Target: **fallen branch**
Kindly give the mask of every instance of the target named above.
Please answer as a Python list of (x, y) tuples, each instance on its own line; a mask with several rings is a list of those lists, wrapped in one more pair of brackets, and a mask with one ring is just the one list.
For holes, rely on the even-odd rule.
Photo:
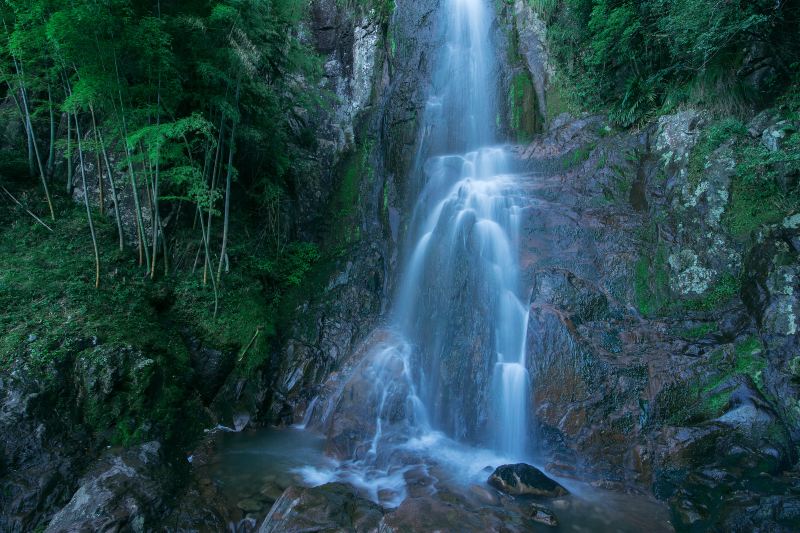
[(11, 199), (15, 204), (23, 209), (30, 215), (38, 222), (51, 232), (54, 230), (41, 220), (41, 219), (28, 209), (21, 204), (4, 186), (0, 186), (3, 190)]
[(253, 344), (263, 328), (263, 326), (258, 326), (253, 336), (238, 358), (238, 362), (242, 360), (244, 356)]

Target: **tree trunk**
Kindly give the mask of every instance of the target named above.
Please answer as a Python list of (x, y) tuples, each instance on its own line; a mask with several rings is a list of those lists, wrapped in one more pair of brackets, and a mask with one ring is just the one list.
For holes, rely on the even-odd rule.
[[(223, 261), (227, 261), (227, 245), (229, 230), (230, 199), (233, 170), (233, 159), (235, 151), (235, 135), (238, 118), (232, 122), (228, 156), (228, 164), (226, 180), (226, 188), (224, 210), (223, 233), (223, 237), (217, 273), (217, 282), (221, 279)], [(237, 79), (237, 86), (235, 100), (238, 109), (239, 99), (240, 82)], [(226, 273), (230, 270), (226, 265)]]
[[(211, 177), (211, 186), (210, 190), (212, 194), (216, 186), (220, 166), (219, 163), (224, 144), (224, 123), (225, 115), (224, 111), (221, 111), (219, 134), (216, 152)], [(210, 237), (212, 222), (212, 212), (213, 204), (209, 208), (207, 227), (207, 231)], [(208, 262), (204, 262), (203, 281), (203, 285), (205, 286), (207, 282), (208, 272), (207, 268)]]
[[(98, 182), (99, 196), (99, 210), (102, 216), (105, 212), (105, 208), (104, 201), (105, 203), (104, 192), (103, 175), (99, 149), (95, 149), (95, 155), (96, 173)], [(93, 109), (93, 106), (90, 106), (90, 110), (92, 119), (93, 130), (95, 139), (95, 144), (99, 147), (99, 138), (97, 132), (97, 126)]]
[(21, 93), (30, 143), (33, 147), (38, 168), (50, 213), (52, 220), (55, 220), (54, 211), (41, 159), (32, 126), (26, 92), (24, 86), (21, 86)]
[[(209, 251), (209, 237), (206, 230), (202, 214), (199, 205), (197, 208), (200, 213), (200, 217), (201, 229), (205, 251), (205, 257), (206, 255), (205, 263), (207, 264), (208, 270), (213, 270), (213, 268)], [(212, 286), (214, 294), (214, 310), (213, 317), (216, 317), (218, 309), (218, 291), (216, 281), (213, 275), (211, 277)]]
[(72, 194), (73, 181), (73, 175), (72, 148), (71, 144), (72, 136), (72, 132), (71, 121), (67, 113), (67, 123), (68, 127), (67, 134), (67, 155), (67, 182), (66, 186), (67, 194), (70, 195)]
[(82, 182), (84, 190), (84, 202), (93, 245), (95, 260), (95, 287), (99, 289), (100, 281), (100, 268), (99, 253), (96, 235), (89, 203), (84, 164), (80, 133), (77, 113), (74, 114), (76, 129), (76, 133)]
[(136, 214), (137, 226), (137, 234), (139, 261), (140, 266), (144, 264), (143, 259), (146, 259), (146, 264), (149, 265), (149, 254), (146, 243), (142, 212), (135, 175), (134, 167), (127, 139), (127, 127), (125, 115), (125, 108), (121, 88), (121, 78), (119, 72), (117, 57), (115, 47), (112, 47), (114, 58), (114, 64), (117, 83), (117, 92), (120, 106), (119, 115), (122, 125), (122, 129), (123, 135), (122, 142), (125, 149), (126, 160), (129, 171)]
[(50, 133), (50, 139), (47, 166), (47, 175), (48, 179), (52, 180), (54, 171), (55, 159), (56, 128), (55, 119), (55, 114), (50, 86), (48, 83), (48, 101), (49, 111)]
[(107, 154), (102, 134), (97, 128), (93, 106), (90, 108), (92, 116), (92, 120), (95, 127), (95, 131), (97, 135), (100, 148), (108, 175), (114, 207), (114, 214), (118, 230), (119, 244), (119, 250), (124, 251), (124, 236), (122, 227), (115, 182), (112, 169)]
[(36, 168), (34, 151), (33, 146), (34, 141), (32, 135), (32, 133), (28, 126), (28, 119), (27, 112), (23, 119), (23, 123), (25, 128), (26, 134), (27, 144), (28, 164), (28, 168), (29, 176), (32, 177), (36, 174), (35, 170)]

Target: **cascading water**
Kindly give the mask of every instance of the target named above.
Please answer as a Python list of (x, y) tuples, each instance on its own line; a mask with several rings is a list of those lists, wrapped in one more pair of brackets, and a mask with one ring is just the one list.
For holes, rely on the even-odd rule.
[[(522, 205), (505, 149), (496, 146), (495, 126), (496, 108), (494, 69), (498, 62), (490, 42), (490, 24), (494, 17), (483, 0), (447, 0), (441, 11), (446, 14), (445, 45), (439, 57), (425, 114), (415, 174), (420, 192), (408, 230), (405, 261), (388, 330), (374, 335), (369, 348), (345, 382), (338, 384), (325, 401), (316, 402), (309, 424), (328, 433), (328, 451), (345, 459), (329, 471), (326, 479), (348, 480), (378, 500), (382, 480), (394, 490), (392, 499), (380, 498), (384, 505), (400, 503), (405, 491), (390, 481), (402, 475), (415, 460), (409, 456), (432, 444), (441, 453), (441, 440), (484, 446), (509, 459), (522, 459), (528, 448), (528, 405), (532, 394), (525, 362), (527, 307), (521, 300), (517, 245)], [(319, 477), (319, 472), (305, 472), (309, 481)]]
[[(489, 40), (494, 17), (486, 0), (443, 0), (438, 4), (443, 20), (444, 45), (439, 52), (422, 123), (416, 162), (408, 186), (419, 193), (407, 227), (403, 266), (387, 325), (372, 332), (343, 368), (331, 375), (308, 407), (299, 426), (311, 431), (276, 431), (270, 442), (247, 438), (231, 449), (225, 467), (241, 474), (220, 479), (232, 488), (259, 486), (265, 473), (270, 481), (255, 497), (271, 492), (278, 480), (315, 487), (283, 493), (262, 524), (260, 531), (282, 531), (285, 524), (312, 528), (375, 530), (362, 521), (381, 515), (380, 531), (501, 531), (538, 530), (530, 511), (543, 512), (526, 499), (500, 498), (486, 487), (487, 470), (511, 462), (530, 462), (532, 390), (525, 363), (529, 299), (520, 268), (519, 230), (534, 203), (540, 175), (514, 173), (515, 155), (497, 144), (495, 83), (497, 58)], [(565, 531), (667, 531), (664, 511), (645, 501), (617, 494), (601, 496), (576, 481), (561, 479), (572, 495), (556, 499), (560, 526)], [(342, 495), (341, 485), (326, 485), (337, 480), (382, 506), (380, 513)], [(252, 507), (251, 492), (243, 492), (239, 508)], [(631, 520), (631, 509), (640, 510), (636, 518)]]
[[(400, 331), (417, 349), (416, 358), (423, 401), (431, 413), (434, 426), (456, 437), (469, 437), (495, 447), (499, 452), (518, 457), (524, 455), (527, 438), (527, 405), (530, 395), (525, 359), (527, 310), (520, 300), (516, 245), (520, 207), (514, 193), (513, 177), (504, 173), (505, 154), (501, 148), (481, 148), (463, 155), (434, 156), (426, 164), (427, 182), (414, 220), (415, 243), (398, 296), (396, 318)], [(487, 429), (495, 436), (488, 442), (480, 437)], [(466, 376), (463, 380), (453, 379), (447, 372)], [(456, 391), (446, 390), (451, 384), (461, 389)], [(487, 423), (480, 418), (490, 418), (494, 423)]]

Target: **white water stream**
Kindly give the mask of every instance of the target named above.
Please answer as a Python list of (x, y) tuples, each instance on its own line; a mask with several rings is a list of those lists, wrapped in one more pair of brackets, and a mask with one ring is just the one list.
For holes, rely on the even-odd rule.
[(420, 192), (410, 221), (403, 268), (387, 333), (370, 347), (348, 380), (326, 401), (314, 401), (305, 422), (331, 435), (345, 423), (358, 442), (352, 445), (352, 457), (322, 470), (311, 466), (300, 470), (309, 484), (338, 480), (351, 482), (385, 505), (397, 505), (406, 496), (403, 473), (429, 458), (485, 479), (484, 467), (489, 464), (526, 459), (529, 448), (529, 410), (531, 387), (526, 365), (526, 333), (528, 314), (520, 281), (518, 261), (519, 227), (522, 205), (505, 149), (498, 146), (495, 132), (497, 56), (489, 40), (494, 15), (485, 0), (446, 0), (440, 11), (446, 17), (444, 46), (439, 55), (423, 120), (418, 162), (410, 181)]

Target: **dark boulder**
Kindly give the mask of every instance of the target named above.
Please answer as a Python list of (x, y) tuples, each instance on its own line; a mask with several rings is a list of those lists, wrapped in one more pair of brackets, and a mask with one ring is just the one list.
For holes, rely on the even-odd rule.
[(548, 497), (555, 497), (569, 494), (566, 489), (533, 466), (523, 463), (509, 465), (503, 465), (497, 468), (487, 480), (490, 485), (508, 494), (517, 496), (522, 495), (530, 495)]

